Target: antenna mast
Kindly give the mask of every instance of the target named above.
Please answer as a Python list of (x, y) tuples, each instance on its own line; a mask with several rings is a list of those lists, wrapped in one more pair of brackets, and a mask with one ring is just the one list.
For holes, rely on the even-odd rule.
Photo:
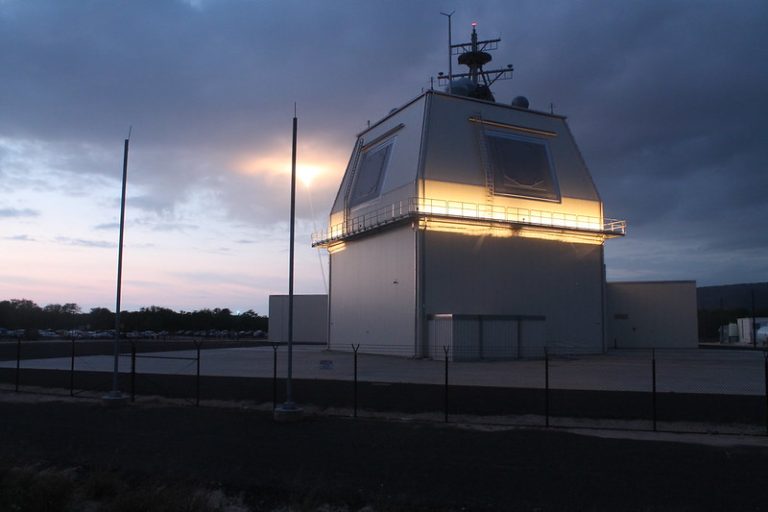
[(449, 63), (449, 76), (439, 73), (438, 78), (439, 84), (443, 85), (448, 82), (449, 92), (453, 90), (452, 83), (455, 79), (468, 78), (473, 88), (464, 95), (495, 102), (493, 95), (490, 90), (490, 86), (498, 80), (506, 80), (512, 78), (513, 65), (509, 64), (506, 68), (484, 70), (483, 66), (491, 62), (492, 56), (487, 52), (497, 49), (500, 38), (485, 40), (478, 40), (476, 29), (477, 23), (473, 21), (470, 43), (449, 44), (451, 55), (458, 55), (458, 63), (469, 67), (469, 72), (454, 75)]
[(455, 10), (450, 13), (445, 13), (441, 12), (440, 14), (446, 16), (448, 19), (448, 61), (449, 65), (448, 80), (448, 94), (452, 94), (452, 82), (453, 78), (452, 67), (452, 37), (451, 18), (455, 11)]

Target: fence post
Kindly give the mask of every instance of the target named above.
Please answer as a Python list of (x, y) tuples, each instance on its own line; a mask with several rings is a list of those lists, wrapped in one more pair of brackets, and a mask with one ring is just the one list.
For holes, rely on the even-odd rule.
[(196, 389), (196, 397), (195, 406), (199, 408), (200, 400), (200, 368), (201, 346), (201, 342), (195, 342), (196, 350), (196, 379), (195, 383)]
[(71, 349), (70, 372), (70, 397), (74, 396), (74, 379), (75, 357), (75, 339), (73, 335), (71, 342)]
[(353, 417), (357, 419), (358, 411), (358, 355), (359, 345), (352, 344), (353, 351), (354, 369), (353, 392)]
[(15, 385), (15, 392), (19, 392), (20, 376), (20, 369), (21, 347), (21, 338), (19, 335), (17, 338), (16, 361)]
[(657, 401), (656, 366), (655, 349), (652, 349), (652, 404), (653, 412), (652, 410), (653, 431), (656, 432), (657, 430)]
[(766, 427), (766, 435), (768, 435), (768, 351), (764, 351), (764, 368), (765, 390), (765, 401), (766, 415), (765, 419)]
[(135, 402), (135, 394), (136, 360), (136, 350), (135, 341), (131, 341), (131, 376), (130, 380), (131, 392), (131, 402)]
[(548, 350), (545, 346), (544, 352), (545, 350), (545, 427), (550, 427), (550, 399), (549, 370), (549, 361)]
[(273, 398), (273, 412), (275, 411), (277, 404), (277, 354), (278, 346), (277, 342), (272, 344), (273, 352), (273, 384), (272, 388), (273, 394), (272, 392)]
[(444, 422), (447, 423), (448, 421), (449, 393), (449, 353), (449, 346), (444, 346), (445, 361), (444, 378)]

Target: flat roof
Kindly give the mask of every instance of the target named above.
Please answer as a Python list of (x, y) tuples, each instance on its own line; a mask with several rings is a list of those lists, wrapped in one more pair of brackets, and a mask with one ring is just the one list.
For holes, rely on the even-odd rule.
[(372, 129), (384, 122), (391, 117), (397, 114), (412, 104), (429, 95), (441, 96), (449, 98), (481, 103), (486, 105), (490, 105), (513, 110), (532, 113), (539, 115), (565, 120), (568, 117), (561, 115), (528, 108), (524, 108), (497, 102), (493, 102), (485, 100), (452, 94), (434, 90), (429, 90), (420, 94), (399, 107), (395, 108), (386, 115), (355, 136), (360, 137)]

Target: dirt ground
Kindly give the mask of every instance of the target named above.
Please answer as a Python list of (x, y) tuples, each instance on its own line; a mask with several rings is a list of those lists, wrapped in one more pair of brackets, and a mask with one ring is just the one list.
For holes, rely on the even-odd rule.
[(502, 510), (506, 511), (601, 510), (673, 511), (728, 510), (767, 510), (768, 447), (739, 445), (739, 438), (728, 438), (731, 442), (704, 444), (648, 440), (611, 439), (556, 430), (482, 429), (432, 423), (351, 419), (313, 416), (297, 423), (275, 424), (270, 413), (236, 405), (198, 408), (157, 403), (132, 404), (118, 409), (104, 407), (99, 400), (75, 399), (25, 400), (6, 391), (0, 394), (0, 471), (21, 467), (71, 469), (81, 473), (116, 474), (129, 486), (163, 485), (218, 490), (240, 498), (241, 510), (316, 510), (419, 511)]

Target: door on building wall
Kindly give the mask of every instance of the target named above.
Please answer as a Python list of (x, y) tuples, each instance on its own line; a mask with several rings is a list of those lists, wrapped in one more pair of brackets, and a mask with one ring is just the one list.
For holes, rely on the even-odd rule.
[(633, 337), (633, 328), (628, 314), (620, 313), (614, 314), (611, 329), (612, 338), (609, 342), (613, 348), (621, 348), (627, 346), (632, 346)]
[(513, 359), (519, 357), (518, 342), (518, 320), (514, 318), (502, 316), (483, 316), (481, 319), (481, 352), (480, 357), (483, 359)]
[(545, 317), (525, 317), (508, 315), (462, 315), (440, 314), (431, 316), (428, 320), (428, 332), (429, 354), (433, 359), (443, 359), (445, 355), (444, 348), (449, 347), (449, 357), (456, 361), (496, 360), (543, 357), (546, 344), (545, 327)]
[(448, 347), (452, 351), (453, 339), (453, 322), (452, 315), (446, 314), (432, 315), (428, 320), (428, 355), (433, 359), (439, 360), (445, 357), (444, 347)]
[(466, 361), (477, 360), (481, 358), (482, 350), (481, 324), (479, 316), (473, 315), (453, 315), (453, 359), (457, 361)]

